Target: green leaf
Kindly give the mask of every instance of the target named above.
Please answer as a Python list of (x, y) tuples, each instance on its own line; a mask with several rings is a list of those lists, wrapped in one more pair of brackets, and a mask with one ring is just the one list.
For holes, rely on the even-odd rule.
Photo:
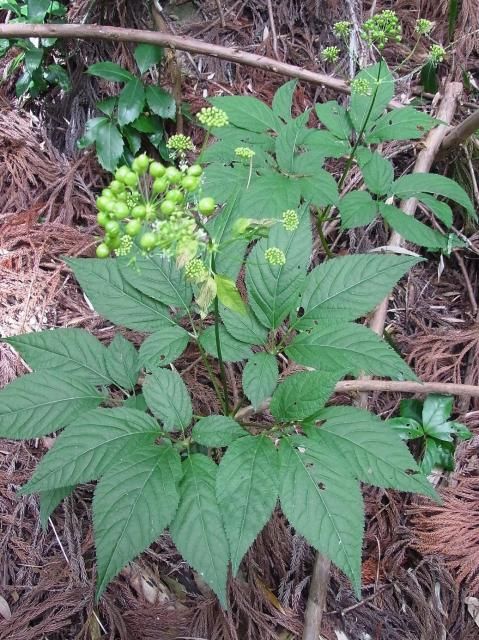
[[(278, 224), (273, 226), (268, 237), (258, 242), (249, 255), (246, 262), (246, 281), (250, 306), (254, 314), (264, 326), (274, 329), (278, 328), (288, 314), (298, 306), (299, 298), (306, 276), (306, 270), (310, 260), (312, 241), (309, 208), (305, 207), (299, 214), (300, 224), (294, 232), (287, 232), (282, 225)], [(276, 246), (284, 252), (287, 262), (283, 265), (272, 265), (265, 259), (265, 250)]]
[(422, 422), (425, 433), (430, 436), (441, 440), (452, 441), (451, 430), (447, 422), (452, 412), (454, 400), (452, 396), (447, 396), (435, 394), (429, 394), (424, 402), (422, 413)]
[[(251, 350), (248, 344), (238, 340), (228, 333), (224, 326), (220, 324), (219, 328), (220, 342), (222, 357), (225, 362), (236, 362), (247, 359), (251, 356)], [(218, 355), (216, 343), (215, 326), (210, 326), (201, 333), (199, 337), (199, 343), (207, 353), (218, 359)]]
[(309, 543), (342, 569), (351, 580), (359, 597), (360, 585), (361, 552), (364, 524), (364, 518), (362, 498), (357, 481), (347, 474), (340, 465), (310, 440), (297, 437), (282, 438), (279, 452), (281, 465), (280, 476), (282, 480), (280, 491), (281, 508), (291, 524)]
[(417, 139), (422, 137), (440, 122), (425, 113), (412, 107), (402, 107), (404, 108), (395, 109), (381, 116), (369, 130), (365, 138), (366, 144), (375, 144), (386, 141), (393, 140), (404, 140)]
[(351, 99), (350, 117), (355, 130), (359, 133), (364, 127), (366, 134), (372, 126), (374, 122), (382, 113), (394, 96), (394, 79), (384, 60), (380, 60), (382, 61), (364, 69), (357, 74), (356, 79), (365, 80), (368, 82), (371, 91), (366, 95), (353, 91)]
[(142, 393), (138, 393), (140, 394), (133, 395), (124, 400), (123, 406), (127, 408), (136, 409), (139, 411), (146, 412), (148, 409), (146, 402)]
[(293, 323), (295, 327), (303, 329), (311, 328), (320, 321), (339, 322), (354, 320), (367, 314), (389, 293), (397, 281), (415, 265), (420, 259), (403, 255), (399, 256), (391, 255), (356, 254), (356, 255), (340, 257), (326, 261), (311, 271), (307, 278), (305, 287), (300, 303), (303, 315)]
[(115, 170), (123, 153), (124, 145), (123, 138), (118, 128), (111, 121), (103, 121), (95, 127), (95, 135), (96, 149), (99, 162), (104, 169), (111, 172)]
[(135, 121), (143, 110), (145, 102), (145, 91), (144, 86), (139, 78), (135, 78), (126, 83), (119, 96), (118, 107), (118, 122), (121, 127)]
[(473, 434), (464, 424), (454, 421), (448, 422), (449, 427), (456, 437), (462, 440), (467, 440), (472, 438)]
[(339, 197), (337, 184), (332, 175), (323, 169), (317, 168), (312, 176), (307, 176), (303, 177), (298, 180), (301, 189), (301, 193), (304, 200), (313, 204), (317, 207), (321, 207), (337, 203)]
[(17, 378), (0, 391), (0, 437), (18, 440), (37, 437), (49, 434), (69, 424), (79, 412), (85, 411), (97, 406), (104, 400), (104, 396), (97, 391), (94, 386), (83, 381), (54, 374), (50, 371), (40, 371)]
[(424, 436), (424, 431), (421, 424), (412, 418), (397, 417), (388, 420), (387, 423), (402, 440), (413, 440)]
[(18, 98), (24, 95), (32, 89), (34, 85), (31, 74), (29, 72), (25, 71), (20, 77), (17, 81), (15, 85), (15, 93)]
[(267, 331), (258, 321), (248, 307), (245, 308), (245, 313), (238, 313), (223, 306), (220, 310), (221, 318), (228, 333), (237, 340), (252, 345), (261, 345), (266, 342), (268, 335)]
[(403, 491), (419, 493), (433, 498), (437, 498), (434, 488), (420, 472), (414, 458), (394, 430), (376, 416), (364, 410), (350, 407), (329, 407), (321, 412), (317, 419), (326, 421), (320, 428), (312, 427), (307, 434), (312, 437), (327, 457), (332, 461), (341, 462), (345, 470), (363, 482), (384, 488), (391, 488)]
[[(348, 141), (340, 139), (335, 136), (330, 132), (325, 130), (309, 129), (304, 138), (304, 144), (310, 149), (318, 151), (326, 158), (339, 158), (349, 154), (352, 150)], [(311, 173), (314, 174), (316, 167), (311, 167)]]
[(229, 556), (228, 544), (215, 494), (217, 467), (213, 461), (201, 454), (192, 454), (183, 463), (184, 474), (180, 487), (180, 504), (175, 518), (170, 527), (170, 532), (176, 546), (183, 557), (201, 576), (217, 595), (222, 606), (226, 609), (227, 603), (226, 584)]
[(239, 159), (234, 152), (236, 147), (250, 147), (255, 153), (252, 159), (252, 167), (264, 167), (272, 164), (273, 160), (271, 154), (274, 150), (274, 139), (267, 134), (260, 134), (240, 129), (232, 125), (224, 127), (214, 128), (210, 132), (218, 139), (202, 151), (200, 156), (201, 162), (211, 162), (229, 164), (233, 161), (241, 166), (249, 166), (250, 162)]
[(117, 97), (111, 97), (100, 101), (96, 103), (97, 108), (103, 113), (110, 117), (113, 113), (117, 105), (118, 99)]
[(137, 381), (140, 370), (140, 365), (137, 351), (134, 345), (118, 333), (109, 346), (105, 355), (105, 359), (106, 367), (112, 380), (121, 388), (130, 390), (134, 389)]
[[(140, 133), (155, 134), (162, 131), (162, 120), (158, 116), (154, 115), (149, 116), (142, 114), (130, 125)], [(147, 86), (146, 91), (149, 90)]]
[(277, 388), (272, 397), (270, 408), (271, 414), (279, 421), (305, 420), (312, 417), (322, 409), (332, 394), (340, 376), (327, 371), (315, 371), (311, 372), (299, 372), (287, 377)]
[(276, 173), (258, 177), (255, 181), (251, 183), (248, 189), (243, 190), (235, 211), (236, 218), (242, 216), (256, 219), (269, 218), (280, 218), (282, 213), (289, 209), (296, 209), (299, 205), (301, 194), (301, 181), (282, 175)]
[(230, 445), (219, 466), (216, 481), (216, 494), (228, 538), (233, 575), (237, 574), (242, 559), (258, 534), (270, 519), (278, 498), (278, 484), (279, 462), (276, 448), (268, 437), (248, 435), (237, 440)]
[(415, 375), (408, 366), (392, 348), (375, 333), (365, 326), (353, 323), (341, 323), (335, 324), (323, 324), (310, 332), (298, 334), (290, 345), (285, 351), (287, 355), (299, 364), (315, 368), (322, 371), (330, 371), (340, 376), (351, 374), (359, 375), (363, 372), (373, 375), (388, 377), (400, 380), (416, 380)]
[(49, 518), (62, 501), (73, 492), (76, 486), (68, 486), (66, 487), (61, 487), (48, 491), (41, 492), (39, 495), (40, 499), (40, 523), (44, 531), (47, 527)]
[(118, 259), (117, 263), (122, 277), (129, 284), (151, 298), (160, 302), (164, 305), (176, 307), (188, 312), (192, 298), (192, 287), (185, 279), (184, 273), (177, 268), (175, 261), (161, 253), (153, 253), (143, 254), (137, 253), (132, 265), (130, 258)]
[(75, 259), (71, 258), (64, 261), (72, 268), (76, 278), (97, 312), (111, 321), (131, 329), (150, 332), (174, 323), (170, 317), (168, 308), (164, 305), (143, 294), (123, 279), (115, 259)]
[(380, 203), (379, 208), (380, 213), (386, 222), (406, 240), (429, 249), (442, 250), (448, 253), (448, 237), (435, 230), (430, 228), (421, 222), (397, 208), (391, 205)]
[(51, 4), (51, 0), (27, 0), (28, 18), (31, 22), (36, 23), (44, 22), (43, 21), (49, 10)]
[(422, 66), (420, 76), (422, 85), (425, 92), (431, 93), (435, 94), (438, 90), (439, 86), (438, 78), (437, 67), (432, 61), (428, 61)]
[(377, 205), (368, 192), (364, 191), (353, 191), (348, 193), (340, 199), (337, 205), (341, 215), (341, 228), (348, 229), (365, 226), (372, 222), (377, 217)]
[(377, 152), (372, 152), (365, 148), (361, 148), (358, 152), (357, 159), (367, 188), (373, 193), (379, 195), (384, 195), (388, 193), (394, 180), (394, 171), (392, 163)]
[(94, 76), (102, 78), (109, 81), (124, 83), (134, 79), (134, 75), (119, 65), (113, 62), (107, 61), (90, 65), (87, 70), (87, 73)]
[(245, 304), (233, 280), (217, 273), (215, 275), (215, 281), (217, 289), (217, 296), (219, 301), (226, 307), (237, 314), (246, 315), (247, 309)]
[(230, 445), (237, 439), (248, 435), (248, 432), (243, 429), (236, 421), (229, 417), (218, 415), (212, 415), (200, 419), (194, 426), (192, 432), (192, 439), (200, 445), (208, 447), (225, 447)]
[(31, 48), (26, 51), (24, 59), (26, 71), (31, 75), (35, 70), (39, 68), (42, 62), (44, 52), (44, 48)]
[(103, 117), (96, 117), (88, 120), (85, 125), (85, 132), (83, 136), (77, 141), (77, 147), (81, 149), (85, 148), (95, 143), (98, 131), (98, 129), (101, 125), (109, 122), (107, 118)]
[(250, 357), (243, 370), (242, 379), (243, 390), (255, 409), (258, 409), (263, 402), (272, 395), (278, 383), (279, 370), (275, 356), (268, 353), (262, 352), (254, 354)]
[(400, 416), (406, 418), (410, 418), (422, 424), (422, 412), (423, 402), (417, 399), (403, 399), (400, 403)]
[(21, 490), (23, 494), (40, 492), (96, 480), (109, 470), (122, 452), (135, 449), (143, 444), (152, 444), (160, 435), (160, 429), (156, 421), (145, 413), (131, 409), (121, 407), (113, 409), (97, 409), (86, 412), (65, 429), (56, 440), (53, 446), (42, 459), (38, 465), (31, 479)]
[(209, 99), (213, 105), (223, 110), (227, 113), (230, 123), (245, 130), (261, 133), (267, 130), (279, 131), (280, 122), (271, 109), (265, 104), (256, 98), (249, 96), (222, 96)]
[(163, 367), (168, 365), (181, 356), (188, 344), (189, 340), (189, 333), (179, 326), (173, 326), (169, 327), (165, 327), (147, 337), (140, 347), (139, 355), (140, 365), (151, 371), (159, 367)]
[(276, 159), (279, 166), (283, 171), (290, 174), (294, 172), (294, 161), (297, 150), (302, 144), (308, 131), (306, 127), (306, 123), (309, 117), (309, 111), (306, 111), (299, 117), (289, 121), (286, 125), (282, 126), (278, 136), (275, 138), (275, 149)]
[(434, 197), (428, 194), (419, 194), (415, 197), (421, 202), (442, 222), (447, 226), (445, 227), (451, 228), (453, 221), (453, 215), (451, 207), (446, 203), (438, 200)]
[(153, 66), (159, 63), (163, 58), (163, 49), (156, 45), (143, 43), (136, 46), (134, 53), (135, 60), (138, 66), (140, 73), (143, 74)]
[(131, 127), (128, 126), (124, 127), (122, 132), (127, 142), (130, 152), (134, 155), (136, 155), (140, 149), (142, 143), (140, 134)]
[(71, 91), (72, 85), (70, 77), (68, 73), (61, 65), (55, 64), (51, 64), (46, 67), (45, 72), (46, 70), (45, 78), (48, 83), (59, 86), (63, 91)]
[(297, 80), (295, 79), (282, 85), (276, 92), (273, 98), (272, 105), (272, 110), (275, 115), (282, 118), (286, 122), (291, 119), (291, 114), (294, 91), (295, 91), (297, 84)]
[(426, 438), (426, 446), (420, 466), (421, 470), (424, 475), (428, 475), (435, 467), (449, 471), (454, 471), (454, 461), (452, 445), (448, 443), (441, 442), (433, 438)]
[[(249, 169), (244, 165), (237, 163), (233, 166), (224, 166), (223, 164), (215, 162), (206, 167), (202, 177), (202, 184), (203, 190), (216, 200), (220, 204), (227, 203), (222, 211), (207, 223), (214, 226), (226, 218), (236, 219), (239, 215), (237, 213), (237, 205), (240, 199), (240, 195), (246, 187), (248, 181)], [(254, 174), (251, 183), (256, 180)]]
[(187, 389), (179, 374), (175, 371), (171, 371), (166, 369), (157, 369), (153, 373), (146, 376), (143, 386), (143, 393), (147, 404), (152, 413), (160, 419), (166, 431), (175, 431), (179, 430), (184, 431), (189, 425), (192, 419), (192, 409), (191, 400)]
[(149, 107), (153, 113), (165, 119), (173, 119), (176, 114), (176, 105), (174, 97), (168, 92), (160, 87), (152, 86), (150, 85), (146, 87), (146, 99)]
[(56, 375), (68, 378), (72, 377), (76, 379), (86, 381), (93, 385), (110, 385), (112, 380), (107, 370), (105, 362), (106, 348), (91, 334), (83, 329), (73, 328), (61, 328), (57, 329), (34, 332), (3, 339), (15, 349), (33, 370), (53, 370)]
[(181, 477), (181, 464), (178, 452), (169, 445), (160, 446), (144, 445), (130, 451), (126, 451), (104, 475), (96, 488), (93, 503), (93, 517), (96, 553), (98, 571), (96, 595), (98, 599), (111, 579), (119, 573), (121, 569), (154, 542), (171, 522), (177, 510), (179, 499), (175, 481)]
[(413, 173), (401, 177), (393, 183), (391, 190), (391, 195), (395, 195), (400, 198), (405, 198), (414, 197), (421, 193), (432, 193), (437, 196), (440, 195), (448, 198), (456, 202), (465, 208), (468, 213), (476, 220), (476, 216), (474, 206), (464, 189), (456, 182), (448, 178), (438, 174), (424, 173)]
[(334, 136), (344, 140), (348, 140), (352, 133), (352, 127), (346, 110), (335, 101), (329, 101), (324, 103), (316, 103), (315, 108), (318, 118)]

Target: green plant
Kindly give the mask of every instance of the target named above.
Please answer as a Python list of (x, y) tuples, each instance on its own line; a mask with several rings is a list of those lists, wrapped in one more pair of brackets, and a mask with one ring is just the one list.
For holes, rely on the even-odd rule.
[(163, 60), (163, 50), (155, 45), (140, 44), (135, 48), (134, 55), (138, 70), (138, 75), (133, 74), (116, 63), (108, 62), (95, 63), (89, 67), (87, 73), (105, 80), (123, 85), (119, 95), (107, 98), (97, 103), (97, 107), (104, 115), (88, 120), (84, 135), (77, 144), (81, 149), (95, 144), (99, 162), (107, 171), (114, 171), (121, 162), (130, 162), (143, 146), (142, 137), (159, 152), (163, 158), (168, 159), (169, 155), (164, 133), (164, 121), (176, 117), (176, 104), (172, 95), (161, 87), (143, 83), (143, 76)]
[[(2, 57), (13, 47), (20, 50), (7, 67), (6, 76), (11, 75), (23, 66), (23, 71), (16, 83), (16, 93), (18, 97), (28, 94), (32, 99), (47, 90), (49, 86), (56, 85), (65, 90), (69, 90), (71, 85), (69, 75), (62, 64), (63, 54), (55, 47), (57, 40), (53, 38), (31, 39), (17, 39), (13, 41), (5, 39), (0, 39), (0, 57)], [(58, 22), (62, 20), (67, 12), (64, 4), (56, 0), (30, 0), (23, 2), (16, 0), (0, 0), (0, 10), (11, 12), (10, 23), (22, 22), (29, 23)]]
[(452, 471), (454, 467), (454, 453), (456, 445), (456, 440), (466, 440), (472, 437), (472, 434), (465, 425), (450, 419), (453, 407), (453, 398), (448, 396), (429, 395), (424, 402), (417, 400), (401, 400), (399, 417), (388, 420), (388, 424), (396, 431), (403, 440), (412, 441), (420, 440), (420, 448), (418, 453), (419, 465), (424, 474), (429, 474), (435, 467)]

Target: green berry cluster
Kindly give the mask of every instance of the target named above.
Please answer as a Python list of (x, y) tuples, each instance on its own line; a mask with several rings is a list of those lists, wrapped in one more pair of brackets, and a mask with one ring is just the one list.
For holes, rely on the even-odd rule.
[(422, 18), (418, 18), (415, 25), (415, 32), (421, 35), (426, 35), (430, 33), (433, 28), (435, 23), (427, 19)]
[(253, 158), (256, 155), (254, 150), (251, 149), (247, 147), (236, 147), (234, 151), (235, 155), (241, 158), (249, 160)]
[(336, 36), (344, 39), (348, 38), (351, 31), (352, 26), (351, 22), (347, 21), (337, 21), (333, 26), (333, 31)]
[(272, 265), (276, 265), (283, 266), (286, 262), (286, 257), (283, 251), (279, 248), (275, 247), (272, 247), (265, 250), (265, 258), (268, 263)]
[(229, 119), (227, 115), (223, 110), (216, 107), (204, 107), (198, 112), (197, 117), (198, 121), (207, 129), (216, 128), (220, 128), (229, 125)]
[(364, 22), (362, 26), (361, 37), (370, 44), (375, 44), (380, 49), (384, 48), (386, 44), (391, 41), (401, 41), (402, 28), (395, 12), (391, 10), (384, 10), (373, 16)]
[(446, 50), (441, 46), (435, 44), (431, 46), (429, 53), (429, 58), (432, 64), (436, 65), (442, 62), (446, 55)]
[(366, 96), (371, 95), (371, 87), (368, 81), (364, 78), (355, 78), (350, 82), (351, 92), (353, 93)]
[(203, 261), (199, 258), (193, 258), (186, 263), (184, 271), (187, 278), (192, 281), (196, 283), (200, 283), (205, 281), (209, 277), (209, 272)]
[(203, 171), (200, 165), (194, 164), (190, 166), (185, 163), (179, 169), (174, 166), (165, 166), (143, 154), (136, 157), (130, 166), (124, 165), (116, 171), (113, 179), (96, 200), (98, 210), (97, 221), (104, 231), (104, 236), (96, 251), (97, 258), (106, 258), (113, 252), (120, 256), (129, 255), (133, 245), (132, 238), (136, 237), (139, 247), (145, 251), (157, 249), (168, 255), (176, 257), (179, 266), (183, 266), (196, 255), (207, 242), (206, 234), (201, 227), (201, 216), (210, 216), (216, 209), (216, 201), (210, 197), (199, 197), (201, 178)]
[(298, 228), (299, 224), (299, 218), (297, 212), (294, 210), (288, 210), (283, 212), (282, 216), (283, 222), (283, 226), (285, 230), (290, 232), (294, 231)]
[(339, 58), (340, 53), (340, 49), (336, 46), (328, 46), (321, 51), (321, 56), (326, 62), (333, 63), (337, 62)]
[(166, 144), (167, 148), (172, 151), (183, 154), (194, 149), (193, 143), (190, 137), (183, 134), (176, 134), (171, 136)]

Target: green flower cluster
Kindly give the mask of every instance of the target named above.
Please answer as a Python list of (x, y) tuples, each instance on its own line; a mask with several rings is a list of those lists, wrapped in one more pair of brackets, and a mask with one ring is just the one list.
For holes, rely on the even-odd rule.
[(430, 33), (433, 28), (435, 23), (427, 19), (422, 18), (418, 18), (415, 25), (415, 30), (418, 34), (422, 35), (426, 35)]
[(288, 210), (283, 212), (282, 216), (283, 220), (283, 226), (285, 230), (290, 232), (294, 231), (298, 228), (299, 224), (299, 218), (297, 212), (294, 210)]
[(196, 283), (200, 283), (206, 281), (209, 275), (209, 272), (203, 261), (199, 258), (193, 258), (186, 263), (185, 268), (185, 276), (190, 280)]
[(429, 53), (429, 58), (432, 64), (436, 65), (442, 62), (446, 55), (446, 50), (441, 46), (435, 44), (431, 46)]
[(340, 49), (336, 46), (331, 46), (324, 48), (321, 52), (321, 56), (326, 62), (333, 63), (337, 62), (339, 58), (340, 53)]
[(333, 31), (336, 36), (342, 38), (348, 38), (351, 31), (352, 26), (351, 22), (347, 21), (337, 21), (333, 26)]
[(395, 12), (391, 10), (384, 10), (373, 16), (364, 22), (362, 26), (361, 37), (370, 44), (374, 44), (381, 49), (391, 41), (401, 41), (402, 28)]
[(286, 257), (283, 251), (279, 248), (275, 247), (272, 247), (265, 250), (265, 258), (268, 263), (272, 265), (276, 265), (281, 266), (286, 263)]
[(249, 160), (255, 156), (255, 151), (247, 147), (236, 147), (234, 151), (235, 155), (241, 158)]
[(207, 240), (201, 224), (197, 222), (199, 217), (211, 215), (216, 210), (216, 203), (212, 197), (198, 197), (203, 169), (197, 164), (190, 165), (183, 164), (181, 170), (173, 166), (165, 166), (143, 154), (134, 159), (130, 167), (125, 165), (117, 170), (113, 179), (96, 200), (98, 210), (97, 221), (104, 231), (104, 236), (96, 251), (97, 258), (106, 258), (114, 251), (116, 255), (123, 256), (130, 254), (133, 244), (133, 240), (136, 236), (139, 247), (145, 251), (159, 250), (167, 255), (175, 256), (180, 268), (193, 259), (200, 250), (205, 247)]
[(229, 125), (229, 119), (227, 115), (223, 110), (216, 107), (204, 107), (198, 112), (197, 117), (198, 121), (207, 129), (216, 128), (220, 128)]
[(351, 81), (350, 85), (351, 89), (351, 92), (360, 95), (365, 95), (363, 96), (371, 95), (371, 87), (368, 81), (364, 78), (356, 78)]
[(193, 143), (190, 137), (182, 134), (176, 134), (171, 136), (166, 144), (166, 145), (169, 150), (177, 152), (183, 154), (189, 151), (194, 149)]

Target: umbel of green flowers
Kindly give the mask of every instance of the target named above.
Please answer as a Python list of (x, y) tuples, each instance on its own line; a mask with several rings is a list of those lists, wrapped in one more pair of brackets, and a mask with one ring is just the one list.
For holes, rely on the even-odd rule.
[(402, 29), (397, 16), (395, 12), (391, 10), (384, 10), (371, 17), (363, 23), (361, 34), (364, 40), (371, 44), (375, 44), (378, 48), (382, 48), (391, 41), (401, 41), (401, 37)]

